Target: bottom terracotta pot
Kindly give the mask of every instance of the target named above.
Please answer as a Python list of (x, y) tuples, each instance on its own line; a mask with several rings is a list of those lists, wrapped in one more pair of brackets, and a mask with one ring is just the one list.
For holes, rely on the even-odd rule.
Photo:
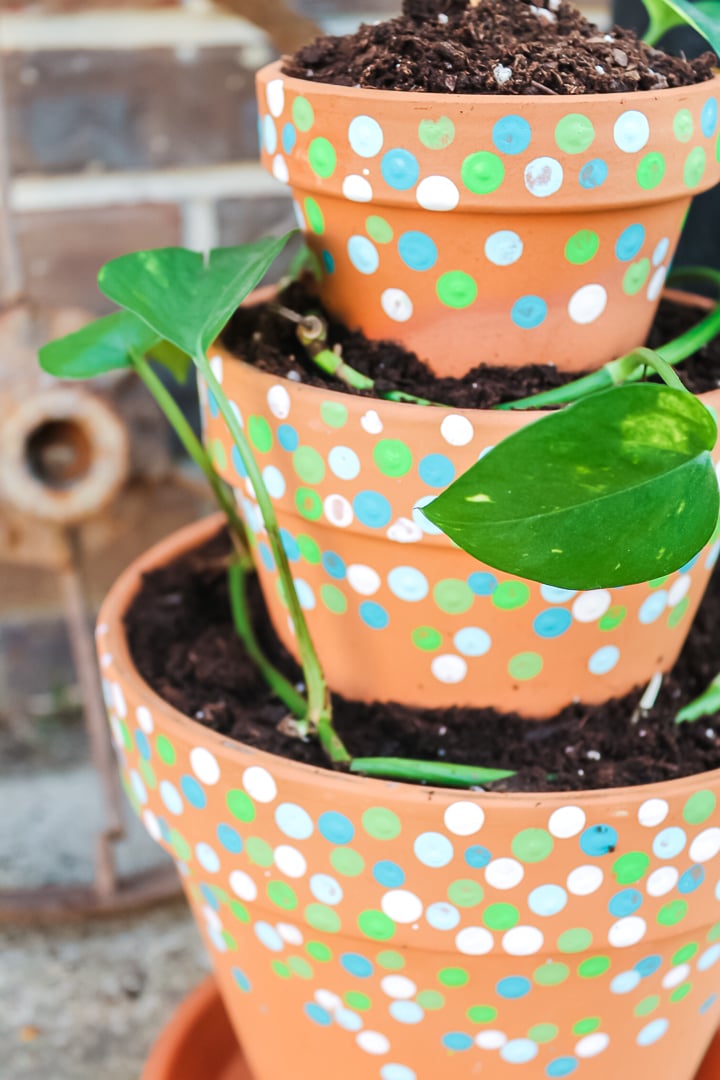
[(175, 857), (193, 911), (211, 952), (221, 993), (256, 1080), (502, 1080), (507, 1077), (547, 1078), (691, 1080), (720, 1018), (720, 810), (720, 771), (662, 784), (587, 793), (500, 795), (454, 792), (357, 778), (310, 768), (223, 738), (170, 708), (140, 679), (129, 654), (121, 621), (145, 571), (160, 566), (206, 539), (217, 527), (217, 517), (179, 532), (138, 560), (114, 586), (100, 615), (98, 644), (113, 731), (128, 796), (153, 837)]

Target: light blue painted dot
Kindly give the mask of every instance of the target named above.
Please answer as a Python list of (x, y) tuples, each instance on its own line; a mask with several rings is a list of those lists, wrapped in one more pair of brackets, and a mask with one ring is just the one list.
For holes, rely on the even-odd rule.
[(135, 733), (135, 740), (137, 748), (142, 758), (149, 761), (152, 753), (149, 741), (146, 734), (138, 728)]
[(631, 915), (639, 909), (644, 901), (642, 895), (638, 890), (629, 888), (620, 891), (611, 898), (608, 906), (610, 914), (616, 918), (620, 918)]
[(477, 595), (483, 596), (492, 595), (497, 585), (497, 579), (493, 573), (476, 571), (469, 575), (468, 580), (468, 584), (472, 591)]
[(643, 978), (649, 977), (662, 967), (662, 957), (655, 955), (651, 955), (637, 962), (634, 967), (635, 971)]
[(235, 854), (240, 853), (243, 848), (243, 842), (237, 830), (228, 824), (222, 823), (217, 827), (217, 836), (219, 841), (223, 848), (229, 852)]
[(703, 884), (705, 877), (705, 869), (700, 865), (696, 865), (691, 867), (681, 875), (677, 887), (679, 892), (683, 894), (689, 894), (693, 892)]
[(382, 175), (387, 184), (395, 190), (405, 191), (410, 189), (417, 183), (420, 171), (418, 161), (410, 152), (403, 149), (391, 149), (383, 156), (381, 164)]
[(471, 867), (475, 869), (479, 869), (483, 868), (489, 864), (492, 858), (491, 852), (486, 848), (480, 845), (472, 845), (466, 849), (464, 856), (466, 863)]
[(572, 624), (572, 616), (566, 608), (550, 608), (540, 613), (533, 622), (533, 629), (538, 636), (550, 639), (558, 637), (565, 633)]
[(454, 929), (460, 923), (460, 913), (454, 906), (446, 902), (435, 902), (426, 909), (425, 916), (429, 925), (435, 929), (441, 931), (448, 931)]
[(338, 478), (345, 480), (350, 480), (354, 479), (359, 475), (361, 468), (359, 457), (351, 448), (343, 446), (337, 446), (332, 448), (328, 456), (328, 463), (331, 470)]
[(405, 872), (398, 864), (389, 860), (380, 860), (373, 866), (373, 875), (376, 881), (381, 885), (387, 888), (396, 888), (402, 886), (405, 881)]
[(359, 157), (370, 158), (378, 154), (382, 148), (384, 139), (383, 131), (379, 123), (369, 116), (363, 115), (354, 118), (351, 122), (348, 129), (348, 138), (352, 149)]
[(369, 628), (380, 630), (385, 629), (389, 623), (389, 615), (385, 608), (381, 605), (373, 601), (366, 601), (360, 604), (359, 613), (362, 620)]
[(411, 269), (417, 271), (425, 271), (431, 269), (437, 261), (438, 251), (434, 241), (424, 233), (417, 231), (410, 231), (401, 235), (398, 241), (398, 253), (405, 264)]
[(566, 1057), (557, 1058), (550, 1062), (546, 1068), (546, 1076), (552, 1080), (559, 1080), (572, 1074), (578, 1068), (578, 1061), (575, 1057), (564, 1056)]
[(262, 474), (265, 485), (269, 495), (275, 499), (279, 499), (285, 494), (286, 488), (286, 484), (285, 479), (279, 469), (273, 465), (269, 465), (264, 468)]
[(160, 795), (163, 802), (169, 812), (176, 816), (183, 814), (183, 806), (182, 799), (178, 791), (170, 781), (164, 780), (160, 784), (159, 789)]
[(220, 858), (211, 846), (207, 843), (201, 842), (195, 847), (195, 853), (199, 863), (208, 873), (217, 873), (220, 868)]
[(275, 562), (269, 545), (264, 541), (260, 541), (258, 545), (259, 553), (263, 564), (268, 571), (272, 572), (275, 568)]
[(636, 1041), (638, 1045), (643, 1047), (652, 1045), (661, 1039), (667, 1031), (669, 1026), (669, 1021), (664, 1018), (658, 1018), (645, 1025), (638, 1034)]
[(264, 921), (260, 921), (255, 924), (254, 929), (255, 934), (262, 945), (272, 952), (279, 952), (283, 950), (284, 946), (283, 940), (278, 932), (268, 923)]
[(469, 1049), (473, 1044), (472, 1038), (467, 1034), (460, 1032), (449, 1032), (442, 1037), (442, 1043), (447, 1049), (459, 1051), (463, 1051)]
[(343, 890), (337, 881), (329, 875), (321, 873), (317, 873), (312, 875), (310, 879), (310, 889), (316, 900), (323, 904), (330, 905), (338, 904), (343, 899)]
[(346, 1008), (341, 1008), (335, 1011), (334, 1016), (335, 1021), (345, 1030), (353, 1032), (361, 1030), (363, 1026), (363, 1022), (360, 1015)]
[(524, 977), (518, 976), (510, 976), (500, 980), (496, 985), (496, 991), (499, 996), (505, 999), (514, 1000), (525, 997), (531, 990), (532, 986), (530, 980)]
[(714, 135), (717, 127), (718, 119), (718, 103), (716, 98), (710, 97), (704, 104), (701, 113), (700, 123), (703, 135), (708, 138)]
[(314, 1002), (310, 1002), (304, 1006), (304, 1010), (309, 1019), (321, 1026), (330, 1026), (332, 1022), (329, 1012)]
[(427, 506), (434, 501), (436, 495), (427, 495), (418, 499), (415, 504), (412, 511), (412, 517), (415, 524), (427, 535), (441, 535), (441, 530), (431, 522), (428, 519), (422, 512), (422, 508)]
[(356, 495), (353, 501), (353, 508), (356, 516), (361, 523), (370, 528), (382, 528), (389, 524), (392, 516), (392, 508), (390, 503), (381, 493), (370, 490), (364, 490)]
[(293, 452), (299, 447), (299, 437), (297, 431), (292, 425), (287, 424), (283, 424), (278, 427), (277, 434), (278, 441), (283, 449), (288, 452)]
[(720, 943), (716, 943), (703, 952), (697, 963), (698, 970), (702, 972), (708, 970), (715, 965), (720, 958)]
[(350, 260), (354, 267), (362, 274), (371, 275), (377, 271), (379, 264), (379, 255), (376, 247), (368, 238), (360, 235), (354, 235), (348, 240), (347, 249)]
[(246, 478), (248, 474), (237, 446), (233, 446), (231, 453), (231, 459), (233, 467), (240, 478)]
[(148, 800), (147, 791), (144, 783), (138, 772), (132, 769), (130, 776), (131, 783), (135, 794), (139, 802), (144, 805)]
[(245, 992), (249, 992), (251, 988), (251, 983), (247, 976), (237, 967), (233, 967), (232, 972), (233, 977), (239, 988)]
[(621, 233), (616, 242), (615, 249), (616, 257), (621, 261), (627, 262), (633, 260), (644, 245), (646, 237), (646, 232), (644, 226), (638, 222), (629, 226)]
[(383, 1065), (380, 1075), (382, 1080), (417, 1080), (416, 1073), (410, 1068), (404, 1065), (392, 1064)]
[(220, 907), (220, 902), (218, 898), (210, 887), (210, 886), (205, 883), (201, 883), (199, 887), (202, 895), (206, 902), (213, 910), (218, 911)]
[(705, 560), (705, 569), (712, 569), (716, 564), (720, 555), (720, 541), (716, 541), (711, 547)]
[(652, 592), (643, 603), (639, 611), (639, 618), (640, 622), (647, 625), (655, 622), (663, 613), (667, 605), (667, 591), (662, 589)]
[(449, 839), (442, 834), (430, 831), (420, 834), (415, 840), (413, 845), (415, 854), (419, 861), (428, 867), (435, 868), (445, 867), (452, 859), (454, 852), (453, 846)]
[(658, 858), (665, 859), (670, 859), (674, 858), (682, 852), (686, 846), (687, 840), (685, 831), (681, 828), (677, 826), (672, 826), (662, 830), (654, 836), (653, 845), (653, 852)]
[(536, 887), (529, 895), (528, 902), (531, 911), (537, 915), (547, 917), (553, 916), (563, 910), (567, 903), (567, 895), (565, 889), (557, 885), (550, 884)]
[(351, 975), (358, 978), (368, 978), (373, 975), (374, 966), (370, 960), (358, 953), (343, 953), (340, 958), (341, 966)]
[(266, 151), (270, 154), (275, 154), (277, 147), (277, 130), (273, 119), (270, 115), (266, 115), (263, 121), (263, 143)]
[(212, 418), (217, 418), (220, 412), (218, 403), (216, 397), (209, 389), (207, 398), (208, 402), (208, 407)]
[(484, 249), (486, 258), (493, 264), (499, 266), (508, 266), (514, 264), (521, 257), (524, 248), (523, 241), (517, 233), (511, 230), (499, 230), (489, 236), (485, 242)]
[(494, 145), (500, 152), (510, 155), (516, 155), (524, 152), (530, 144), (532, 135), (531, 127), (527, 120), (517, 115), (509, 115), (497, 121), (493, 127), (492, 138)]
[(420, 477), (428, 486), (440, 488), (444, 488), (454, 480), (456, 472), (454, 463), (446, 455), (434, 453), (422, 458), (418, 466), (418, 470)]
[(189, 775), (186, 775), (181, 778), (180, 785), (183, 794), (189, 803), (193, 806), (199, 809), (205, 808), (207, 801), (206, 795), (202, 787), (194, 777)]
[(702, 1015), (712, 1008), (718, 999), (718, 994), (714, 992), (701, 1004), (698, 1011)]
[[(652, 262), (654, 266), (657, 266), (663, 262), (669, 250), (669, 238), (663, 237), (656, 246), (652, 256)], [(697, 555), (689, 562), (693, 563), (697, 560), (698, 556)]]
[(639, 985), (641, 978), (640, 974), (635, 970), (631, 970), (620, 973), (612, 979), (610, 986), (611, 991), (618, 995), (623, 995), (631, 992)]
[(296, 145), (297, 137), (297, 133), (294, 125), (290, 123), (286, 123), (283, 128), (282, 137), (282, 146), (286, 154), (290, 154)]
[(538, 1044), (532, 1040), (525, 1038), (519, 1038), (508, 1041), (500, 1050), (500, 1054), (501, 1058), (509, 1063), (516, 1064), (524, 1064), (534, 1059), (538, 1053)]
[(321, 254), (322, 261), (325, 269), (328, 274), (334, 273), (335, 269), (335, 260), (331, 252), (327, 250), (323, 250)]
[(592, 857), (604, 856), (614, 851), (618, 842), (618, 834), (614, 828), (605, 824), (600, 824), (586, 829), (580, 837), (580, 845), (583, 852)]
[(157, 822), (160, 830), (161, 836), (166, 842), (170, 842), (171, 830), (169, 825), (164, 818), (157, 817)]
[(463, 655), (473, 657), (483, 656), (490, 650), (492, 643), (490, 636), (486, 631), (478, 627), (464, 627), (454, 635), (454, 644), (457, 651)]
[(608, 645), (602, 647), (592, 654), (588, 662), (588, 669), (592, 675), (604, 675), (614, 669), (618, 662), (620, 657), (620, 652), (617, 646), (613, 645)]
[(388, 574), (388, 585), (392, 593), (401, 600), (408, 602), (417, 602), (423, 600), (428, 595), (429, 587), (426, 577), (418, 569), (408, 566), (400, 566), (392, 569)]
[(327, 811), (322, 814), (318, 820), (318, 828), (321, 835), (329, 842), (336, 845), (344, 845), (349, 843), (353, 840), (355, 833), (354, 825), (346, 816), (334, 811)]
[(297, 840), (303, 840), (309, 838), (314, 830), (312, 818), (305, 809), (295, 803), (282, 803), (276, 808), (274, 816), (276, 824), (283, 834), (290, 838)]
[(564, 603), (574, 598), (577, 594), (576, 590), (570, 590), (547, 585), (541, 585), (540, 590), (542, 598), (549, 603), (556, 604)]
[(305, 610), (313, 610), (316, 605), (316, 601), (314, 593), (310, 585), (304, 579), (294, 578), (294, 583), (300, 605)]
[(328, 575), (337, 580), (343, 579), (346, 575), (346, 566), (345, 562), (340, 555), (331, 551), (326, 551), (322, 557), (322, 565)]
[(606, 162), (601, 159), (593, 159), (582, 166), (579, 173), (579, 180), (580, 186), (587, 190), (591, 190), (601, 187), (607, 179), (609, 170)]
[(416, 1003), (411, 1001), (395, 1000), (390, 1004), (389, 1011), (391, 1016), (397, 1021), (404, 1024), (412, 1025), (420, 1023), (424, 1017), (424, 1010)]
[(522, 329), (534, 329), (543, 323), (547, 314), (547, 303), (541, 298), (534, 295), (526, 295), (518, 299), (514, 304), (511, 311), (511, 318), (515, 325)]

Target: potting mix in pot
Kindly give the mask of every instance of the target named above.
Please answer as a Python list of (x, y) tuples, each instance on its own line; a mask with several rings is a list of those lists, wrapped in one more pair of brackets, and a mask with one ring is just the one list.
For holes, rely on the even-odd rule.
[[(174, 855), (192, 908), (211, 948), (219, 986), (255, 1080), (430, 1080), (634, 1076), (640, 1069), (662, 1080), (692, 1080), (720, 1017), (719, 586), (708, 581), (719, 552), (716, 410), (720, 407), (720, 274), (699, 267), (667, 274), (691, 197), (720, 179), (716, 56), (688, 62), (650, 46), (668, 27), (688, 21), (717, 49), (720, 23), (714, 6), (652, 0), (646, 43), (628, 31), (601, 32), (561, 0), (536, 5), (519, 0), (407, 0), (402, 16), (343, 38), (322, 38), (258, 74), (263, 163), (291, 187), (305, 244), (280, 284), (253, 293), (293, 235), (201, 255), (175, 248), (132, 254), (105, 265), (98, 280), (119, 311), (41, 351), (44, 369), (68, 379), (131, 367), (145, 383), (211, 487), (221, 512), (158, 545), (122, 575), (101, 611), (97, 642), (126, 793), (153, 837)], [(204, 446), (177, 407), (156, 365), (181, 381), (198, 368)]]

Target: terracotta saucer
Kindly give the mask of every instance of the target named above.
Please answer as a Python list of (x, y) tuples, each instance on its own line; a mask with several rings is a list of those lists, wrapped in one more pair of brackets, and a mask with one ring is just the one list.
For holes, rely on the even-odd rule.
[[(213, 979), (209, 978), (185, 999), (155, 1045), (140, 1080), (217, 1080), (253, 1080), (236, 1039)], [(720, 1031), (711, 1045), (695, 1080), (720, 1080)]]

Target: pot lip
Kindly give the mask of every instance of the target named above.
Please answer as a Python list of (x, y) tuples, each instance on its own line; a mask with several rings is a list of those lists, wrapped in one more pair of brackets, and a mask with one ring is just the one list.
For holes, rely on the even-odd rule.
[(553, 108), (557, 111), (566, 111), (569, 106), (596, 108), (602, 103), (614, 100), (621, 104), (630, 103), (636, 104), (642, 101), (656, 102), (660, 99), (669, 103), (704, 88), (720, 88), (720, 69), (715, 68), (711, 79), (682, 86), (656, 90), (639, 90), (622, 93), (599, 93), (575, 95), (554, 95), (462, 94), (416, 91), (382, 90), (354, 86), (349, 87), (285, 75), (282, 70), (283, 59), (268, 63), (257, 72), (258, 82), (262, 84), (273, 79), (282, 79), (286, 87), (305, 97), (337, 99), (371, 100), (378, 104), (406, 99), (412, 106), (422, 104), (461, 112), (484, 103), (514, 105), (528, 109), (536, 105), (543, 109)]
[(103, 651), (110, 654), (114, 671), (121, 685), (130, 686), (137, 699), (149, 704), (154, 713), (161, 713), (170, 725), (195, 742), (221, 754), (250, 755), (256, 764), (264, 765), (276, 775), (288, 780), (305, 778), (306, 783), (320, 782), (325, 786), (358, 793), (362, 790), (386, 799), (391, 790), (398, 799), (428, 801), (440, 796), (451, 801), (492, 801), (499, 809), (520, 811), (537, 807), (539, 801), (550, 808), (564, 806), (574, 801), (589, 806), (606, 803), (641, 803), (649, 797), (670, 796), (681, 798), (699, 785), (720, 787), (720, 768), (672, 780), (623, 787), (555, 792), (492, 792), (414, 785), (403, 782), (370, 778), (309, 765), (261, 750), (213, 731), (177, 710), (157, 694), (140, 675), (131, 656), (122, 620), (140, 585), (142, 574), (159, 567), (204, 542), (217, 532), (224, 520), (223, 514), (218, 512), (177, 530), (151, 547), (129, 565), (114, 583), (101, 606), (96, 631)]

